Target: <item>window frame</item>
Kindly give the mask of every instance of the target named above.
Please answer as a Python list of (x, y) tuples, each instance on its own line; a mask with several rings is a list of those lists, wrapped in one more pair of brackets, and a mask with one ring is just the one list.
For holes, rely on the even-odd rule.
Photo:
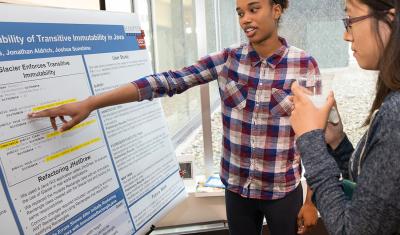
[[(197, 129), (200, 123), (203, 133), (203, 143), (204, 157), (203, 155), (206, 177), (214, 173), (214, 160), (212, 142), (212, 134), (211, 115), (218, 107), (219, 101), (211, 104), (210, 89), (209, 84), (200, 85), (200, 94), (201, 110), (200, 117), (193, 119), (181, 129), (185, 131), (179, 131), (176, 135), (172, 137), (172, 141), (175, 147), (179, 146), (193, 131)], [(197, 34), (196, 38), (198, 47), (197, 52), (199, 58), (208, 54), (207, 42), (206, 13), (206, 9), (205, 0), (194, 0), (195, 7), (196, 27)], [(153, 59), (151, 62), (153, 71), (157, 72), (158, 62), (157, 47), (156, 40), (157, 36), (156, 27), (156, 23), (154, 19), (155, 13), (155, 0), (145, 0), (149, 10), (148, 15), (148, 19), (150, 27), (150, 35), (152, 43), (149, 49)], [(215, 32), (216, 44), (215, 48), (219, 51), (223, 49), (221, 33), (221, 10), (219, 1), (213, 1), (214, 7), (214, 20), (217, 26)], [(239, 24), (235, 23), (239, 30), (236, 36), (236, 44), (240, 44), (240, 33)], [(136, 4), (135, 0), (126, 0), (129, 1), (132, 7), (131, 11), (134, 13)], [(111, 4), (111, 0), (107, 1)]]

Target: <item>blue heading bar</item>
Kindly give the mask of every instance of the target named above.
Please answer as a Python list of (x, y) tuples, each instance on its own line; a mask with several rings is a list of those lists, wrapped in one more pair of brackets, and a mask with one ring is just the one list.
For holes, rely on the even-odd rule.
[(99, 25), (77, 24), (30, 23), (14, 23), (0, 22), (0, 61), (7, 61), (29, 59), (67, 56), (116, 52), (140, 50), (135, 35), (125, 33), (123, 25)]

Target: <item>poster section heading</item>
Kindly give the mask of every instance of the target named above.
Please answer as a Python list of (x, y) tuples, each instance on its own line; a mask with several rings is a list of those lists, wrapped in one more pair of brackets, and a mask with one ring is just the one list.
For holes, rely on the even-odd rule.
[[(94, 54), (114, 52), (133, 51), (143, 49), (138, 43), (140, 34), (126, 33), (123, 25), (102, 25), (80, 24), (65, 24), (43, 23), (16, 23), (0, 22), (0, 28), (2, 29), (0, 33), (0, 61), (18, 60), (22, 60), (40, 58), (57, 57), (88, 54)], [(1, 68), (2, 71), (12, 70), (14, 68)]]

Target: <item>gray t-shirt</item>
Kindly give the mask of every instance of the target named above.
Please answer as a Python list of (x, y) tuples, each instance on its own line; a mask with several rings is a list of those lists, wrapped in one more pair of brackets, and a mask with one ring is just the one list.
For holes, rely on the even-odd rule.
[[(309, 185), (314, 192), (314, 200), (326, 227), (330, 234), (344, 234), (359, 235), (377, 234), (381, 235), (390, 234), (397, 234), (400, 230), (400, 92), (393, 92), (388, 95), (369, 128), (368, 136), (364, 135), (359, 146), (366, 145), (360, 162), (361, 147), (356, 149), (350, 169), (348, 164), (353, 147), (346, 137), (334, 152), (326, 146), (323, 130), (315, 130), (302, 135), (297, 141), (297, 147), (300, 152), (305, 169), (305, 176)], [(357, 183), (352, 199), (347, 200), (343, 191), (340, 179), (341, 172), (344, 177), (352, 176)], [(358, 164), (361, 168), (358, 176)]]

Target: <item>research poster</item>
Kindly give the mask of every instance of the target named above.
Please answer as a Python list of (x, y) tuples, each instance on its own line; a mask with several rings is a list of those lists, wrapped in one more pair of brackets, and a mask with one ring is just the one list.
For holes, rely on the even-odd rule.
[(89, 96), (102, 93), (152, 73), (149, 58), (138, 18), (133, 14), (18, 6), (0, 3), (0, 102), (0, 233), (9, 235), (16, 234), (145, 234), (153, 224), (187, 196), (178, 172), (179, 168), (169, 136), (161, 105), (159, 101), (134, 103), (114, 106), (93, 112), (87, 119), (67, 132), (61, 133), (53, 130), (48, 119), (28, 119), (26, 114), (85, 99)]

